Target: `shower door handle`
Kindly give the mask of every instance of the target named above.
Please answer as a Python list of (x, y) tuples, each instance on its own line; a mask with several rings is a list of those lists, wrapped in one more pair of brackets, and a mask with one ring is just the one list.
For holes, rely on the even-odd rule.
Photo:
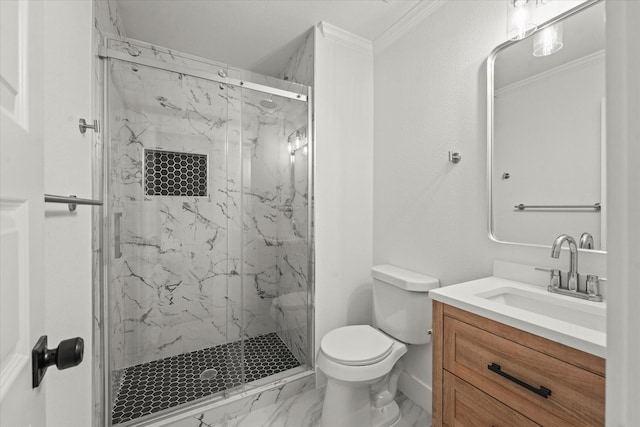
[(119, 259), (122, 255), (121, 248), (121, 221), (122, 213), (120, 212), (114, 214), (114, 255), (115, 259)]

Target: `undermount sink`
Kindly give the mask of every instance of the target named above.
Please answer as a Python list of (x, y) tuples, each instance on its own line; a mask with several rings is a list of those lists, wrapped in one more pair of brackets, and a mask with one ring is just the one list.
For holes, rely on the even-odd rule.
[(603, 307), (594, 307), (590, 305), (585, 305), (578, 301), (573, 301), (569, 300), (565, 297), (561, 298), (554, 294), (543, 294), (513, 287), (503, 287), (489, 291), (477, 294), (476, 295), (485, 299), (519, 309), (524, 310), (555, 319), (600, 332), (606, 332), (606, 309)]
[(505, 324), (559, 343), (602, 357), (606, 357), (606, 303), (584, 300), (548, 292), (546, 286), (540, 286), (494, 276), (439, 288), (429, 292), (430, 297), (435, 300)]

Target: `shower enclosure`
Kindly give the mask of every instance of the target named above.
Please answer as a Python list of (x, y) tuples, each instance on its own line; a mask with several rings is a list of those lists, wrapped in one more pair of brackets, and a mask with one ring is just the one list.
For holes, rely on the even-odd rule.
[(105, 88), (103, 252), (103, 329), (106, 406), (112, 425), (133, 425), (204, 400), (219, 399), (312, 367), (310, 302), (311, 298), (311, 157), (309, 91), (306, 87), (170, 52), (166, 54), (148, 45), (109, 40), (102, 52), (106, 84)]

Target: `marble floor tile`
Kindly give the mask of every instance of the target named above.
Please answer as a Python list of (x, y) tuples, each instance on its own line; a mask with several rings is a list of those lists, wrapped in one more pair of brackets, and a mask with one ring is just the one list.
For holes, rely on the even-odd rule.
[[(318, 427), (321, 414), (325, 388), (323, 387), (318, 389), (314, 389), (280, 402), (250, 413), (246, 415), (228, 420), (218, 424), (203, 427)], [(431, 427), (431, 415), (405, 396), (399, 393), (396, 399), (400, 407), (402, 418), (395, 427)]]

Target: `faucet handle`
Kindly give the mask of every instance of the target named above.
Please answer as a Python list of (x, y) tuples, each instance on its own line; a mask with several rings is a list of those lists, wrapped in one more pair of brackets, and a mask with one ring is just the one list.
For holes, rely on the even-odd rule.
[(579, 248), (584, 249), (591, 249), (589, 250), (595, 249), (593, 236), (589, 233), (588, 232), (584, 232), (581, 236), (579, 242)]
[(549, 288), (554, 288), (552, 289), (560, 288), (561, 286), (561, 279), (560, 270), (558, 269), (550, 269), (540, 268), (536, 267), (535, 270), (540, 271), (542, 271), (550, 273), (550, 277)]
[(599, 284), (600, 280), (597, 275), (587, 275), (586, 284), (586, 291), (590, 298), (598, 297), (602, 298), (601, 297), (599, 293)]

